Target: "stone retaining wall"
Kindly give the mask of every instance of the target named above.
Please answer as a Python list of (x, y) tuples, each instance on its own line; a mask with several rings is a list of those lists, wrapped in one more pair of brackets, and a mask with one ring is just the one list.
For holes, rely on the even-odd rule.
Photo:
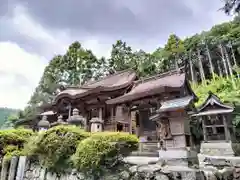
[[(128, 157), (123, 161), (128, 164), (130, 168), (124, 169), (117, 174), (108, 174), (98, 180), (240, 180), (240, 163), (238, 163), (240, 159), (239, 157), (235, 158), (233, 157), (221, 158), (209, 156), (204, 158), (205, 161), (201, 169), (181, 166), (168, 166), (164, 165), (164, 162), (160, 162), (156, 159), (151, 158), (147, 157), (137, 157)], [(35, 162), (29, 160), (25, 157), (13, 157), (11, 161), (6, 161), (2, 163), (1, 180), (97, 180), (92, 177), (85, 177), (82, 173), (75, 170), (74, 169), (64, 173), (53, 173), (49, 172), (44, 168)], [(142, 158), (145, 161), (141, 161)]]

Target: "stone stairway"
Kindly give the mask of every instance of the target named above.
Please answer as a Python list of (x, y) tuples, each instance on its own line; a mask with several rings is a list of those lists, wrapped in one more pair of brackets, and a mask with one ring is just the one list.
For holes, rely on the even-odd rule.
[(140, 143), (139, 148), (139, 150), (131, 153), (133, 154), (131, 155), (136, 156), (143, 156), (154, 157), (158, 157), (158, 151), (157, 142), (146, 142), (144, 143)]

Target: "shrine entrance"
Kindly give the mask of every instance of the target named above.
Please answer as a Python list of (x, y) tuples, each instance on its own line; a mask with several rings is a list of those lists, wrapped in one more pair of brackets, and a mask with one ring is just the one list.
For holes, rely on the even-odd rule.
[(124, 128), (123, 129), (123, 124), (119, 123), (117, 123), (117, 130), (118, 132), (122, 132)]
[(116, 131), (119, 132), (129, 132), (129, 124), (126, 122), (118, 121), (116, 125)]

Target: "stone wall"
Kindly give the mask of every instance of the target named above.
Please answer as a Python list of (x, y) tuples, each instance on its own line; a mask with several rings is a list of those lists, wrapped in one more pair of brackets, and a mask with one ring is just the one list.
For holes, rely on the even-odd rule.
[[(240, 180), (240, 158), (230, 157), (232, 158), (226, 157), (225, 159), (222, 157), (214, 157), (210, 156), (206, 157), (205, 163), (203, 168), (192, 168), (184, 166), (167, 166), (162, 162), (155, 158), (131, 156), (124, 159), (124, 163), (129, 167), (119, 171), (119, 173), (113, 174), (107, 174), (103, 177), (97, 180)], [(73, 169), (65, 172), (66, 173), (53, 173), (49, 172), (44, 168), (37, 163), (29, 160), (25, 157), (15, 157), (9, 162), (7, 161), (2, 164), (1, 180), (96, 180), (96, 178), (83, 176), (85, 175)]]

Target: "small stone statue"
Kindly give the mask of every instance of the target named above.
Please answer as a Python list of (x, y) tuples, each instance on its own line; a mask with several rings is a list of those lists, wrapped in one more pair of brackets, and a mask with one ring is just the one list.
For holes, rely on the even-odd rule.
[(172, 136), (169, 124), (169, 120), (166, 118), (163, 119), (162, 118), (158, 124), (158, 135), (160, 140), (163, 140), (172, 138)]

